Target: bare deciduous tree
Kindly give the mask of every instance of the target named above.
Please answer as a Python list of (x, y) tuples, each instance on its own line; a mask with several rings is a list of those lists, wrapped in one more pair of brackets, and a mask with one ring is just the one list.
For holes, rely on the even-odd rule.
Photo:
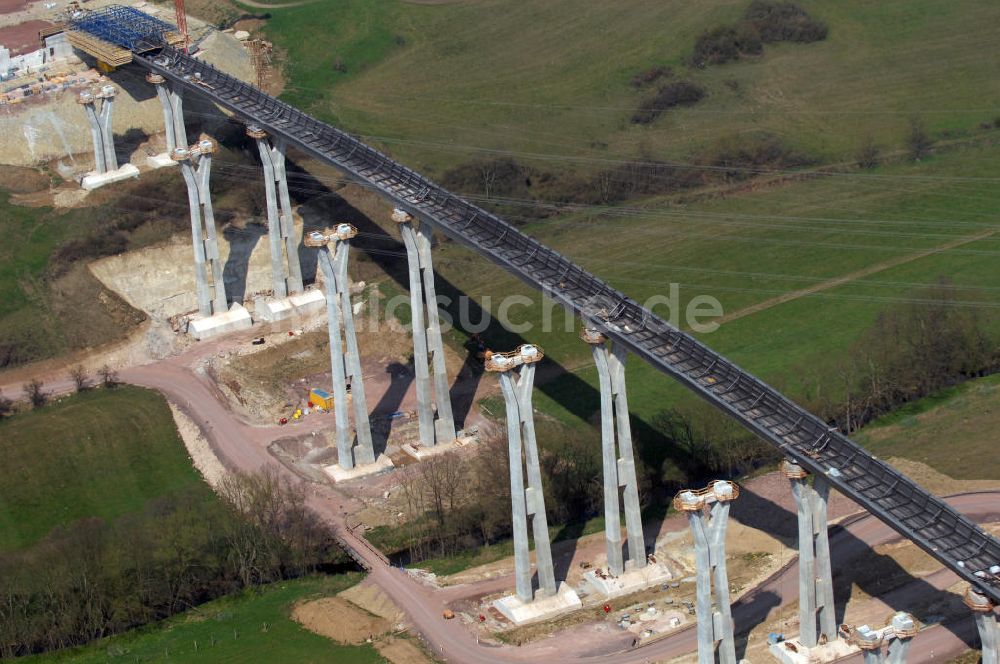
[(43, 383), (37, 379), (34, 379), (24, 384), (22, 388), (26, 398), (28, 399), (34, 408), (39, 408), (47, 402), (48, 394), (43, 389)]
[(97, 372), (101, 379), (102, 385), (106, 388), (115, 388), (119, 383), (119, 376), (117, 371), (105, 363)]
[(913, 117), (910, 121), (909, 132), (907, 136), (907, 146), (912, 160), (917, 161), (923, 157), (930, 153), (933, 142), (922, 121), (918, 117)]
[(74, 383), (75, 387), (78, 392), (85, 390), (88, 387), (89, 375), (82, 364), (72, 368), (69, 373), (70, 377)]
[(881, 155), (880, 150), (872, 134), (868, 134), (862, 141), (857, 152), (856, 159), (858, 166), (863, 169), (871, 169), (879, 165)]

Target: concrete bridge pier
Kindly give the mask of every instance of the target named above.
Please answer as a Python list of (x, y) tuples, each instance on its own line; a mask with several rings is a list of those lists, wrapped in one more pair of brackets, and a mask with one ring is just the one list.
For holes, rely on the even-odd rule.
[[(76, 101), (84, 108), (90, 125), (95, 159), (95, 170), (82, 177), (81, 186), (87, 190), (91, 190), (110, 183), (138, 176), (138, 170), (129, 163), (119, 168), (115, 149), (112, 123), (114, 102), (117, 91), (113, 85), (103, 85), (97, 92), (87, 90), (80, 93)], [(100, 100), (100, 110), (96, 107)]]
[(860, 648), (862, 655), (864, 664), (884, 664), (884, 657), (882, 649), (883, 645), (883, 638), (880, 633), (863, 625), (858, 629), (855, 643)]
[(194, 255), (196, 292), (200, 317), (191, 321), (188, 331), (199, 340), (234, 330), (248, 328), (251, 324), (249, 313), (239, 304), (234, 304), (231, 310), (227, 308), (227, 297), (223, 275), (223, 264), (220, 256), (210, 190), (210, 176), (212, 156), (216, 149), (216, 144), (212, 139), (204, 137), (199, 142), (187, 148), (177, 147), (170, 157), (179, 164), (188, 190)]
[(888, 652), (888, 664), (905, 664), (911, 641), (918, 631), (918, 626), (912, 615), (904, 612), (897, 612), (893, 617), (891, 623), (893, 638), (889, 643)]
[(172, 85), (168, 87), (168, 98), (170, 105), (170, 120), (174, 129), (175, 140), (178, 147), (181, 147), (188, 143), (188, 138), (183, 110), (184, 88), (179, 85)]
[[(696, 566), (696, 609), (699, 664), (713, 664), (717, 655), (720, 664), (736, 664), (733, 620), (731, 610), (725, 551), (725, 536), (729, 512), (729, 503), (739, 496), (739, 486), (729, 481), (716, 481), (700, 491), (685, 490), (677, 494), (673, 501), (675, 509), (687, 513), (695, 544)], [(712, 605), (713, 580), (715, 591), (715, 609)]]
[(812, 485), (807, 482), (808, 472), (792, 460), (785, 460), (782, 464), (782, 472), (789, 479), (797, 507), (798, 516), (800, 616), (800, 642), (808, 648), (816, 647), (821, 641), (837, 639), (837, 633), (827, 521), (827, 509), (829, 494), (829, 484), (825, 477), (815, 476)]
[[(920, 629), (913, 616), (905, 612), (898, 612), (893, 615), (889, 625), (879, 629), (864, 625), (857, 626), (849, 624), (840, 625), (839, 634), (848, 645), (859, 648), (865, 664), (905, 664), (911, 641)], [(771, 645), (771, 651), (785, 664), (797, 664), (818, 659), (809, 650), (799, 650), (794, 657), (781, 647), (782, 644)], [(887, 655), (882, 647), (888, 642)], [(819, 659), (826, 659), (822, 655)], [(800, 640), (801, 645), (806, 645)]]
[[(323, 273), (327, 307), (336, 429), (335, 435), (338, 452), (338, 465), (325, 468), (334, 480), (341, 481), (391, 467), (392, 463), (383, 455), (376, 464), (356, 334), (347, 268), (351, 239), (357, 235), (357, 229), (349, 224), (340, 224), (332, 230), (311, 232), (305, 239), (306, 246), (319, 248), (318, 263)], [(353, 404), (355, 432), (353, 442), (350, 430), (348, 400)], [(343, 340), (340, 334), (343, 325)]]
[(99, 120), (102, 137), (102, 141), (107, 171), (116, 171), (119, 167), (115, 150), (112, 121), (114, 102), (117, 91), (113, 85), (103, 85), (100, 90), (98, 95), (102, 100), (101, 109), (99, 115)]
[[(174, 92), (169, 84), (162, 75), (151, 72), (146, 74), (145, 80), (154, 86), (163, 111), (165, 132), (166, 152), (149, 157), (146, 162), (150, 167), (157, 168), (171, 166), (176, 163), (171, 157), (175, 149), (187, 145), (187, 139), (183, 119), (182, 98), (179, 92)], [(178, 122), (180, 126), (180, 132), (178, 132)]]
[(344, 470), (351, 470), (354, 466), (353, 447), (350, 434), (350, 427), (347, 403), (348, 399), (346, 369), (341, 334), (341, 301), (335, 285), (336, 271), (328, 251), (320, 251), (318, 255), (318, 263), (324, 275), (328, 318), (329, 343), (332, 372), (332, 388), (334, 399), (335, 429), (335, 437), (338, 454), (338, 465)]
[(282, 298), (288, 295), (303, 292), (303, 281), (297, 248), (285, 166), (285, 142), (277, 138), (272, 142), (268, 140), (266, 132), (254, 125), (248, 125), (246, 134), (256, 141), (260, 155), (264, 173), (268, 218), (268, 226), (272, 265), (272, 283), (275, 297)]
[(97, 98), (92, 91), (86, 90), (79, 94), (77, 101), (83, 108), (90, 124), (95, 162), (94, 174), (103, 174), (107, 172), (107, 167), (104, 147), (103, 146), (103, 134), (96, 105)]
[[(532, 395), (535, 366), (544, 356), (540, 348), (532, 345), (523, 345), (514, 352), (491, 354), (486, 361), (486, 370), (498, 373), (506, 408), (515, 562), (516, 595), (498, 600), (493, 605), (516, 624), (537, 620), (581, 607), (577, 594), (564, 583), (557, 589), (551, 553), (538, 451), (533, 419)], [(539, 589), (537, 593), (533, 592), (528, 534), (528, 517), (533, 530)], [(525, 468), (529, 487), (525, 489)]]
[(409, 277), (416, 390), (420, 443), (427, 447), (452, 442), (457, 438), (450, 395), (435, 287), (431, 250), (433, 239), (433, 230), (429, 223), (420, 221), (418, 229), (413, 227), (413, 216), (398, 208), (392, 212), (392, 220), (398, 224), (407, 254)]
[[(609, 574), (620, 577), (626, 569), (638, 569), (646, 565), (645, 546), (641, 518), (624, 376), (624, 364), (627, 351), (616, 343), (609, 349), (606, 344), (606, 337), (595, 330), (584, 329), (581, 335), (582, 340), (590, 345), (598, 371), (601, 395), (601, 425), (604, 481), (605, 529)], [(628, 562), (623, 565), (619, 490), (624, 501), (628, 557)]]
[(1000, 626), (998, 622), (994, 604), (988, 597), (978, 592), (971, 586), (967, 589), (963, 602), (974, 612), (977, 628), (980, 636), (982, 653), (982, 664), (1000, 664)]

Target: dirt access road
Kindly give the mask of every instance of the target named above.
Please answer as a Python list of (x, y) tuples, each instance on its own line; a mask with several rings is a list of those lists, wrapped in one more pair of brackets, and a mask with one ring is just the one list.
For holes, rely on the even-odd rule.
[[(631, 650), (626, 640), (632, 637), (612, 638), (595, 650), (592, 640), (572, 639), (572, 633), (520, 647), (489, 647), (479, 644), (473, 634), (457, 620), (445, 621), (440, 617), (446, 602), (454, 593), (427, 587), (400, 569), (389, 567), (368, 544), (345, 526), (345, 515), (361, 507), (355, 500), (328, 486), (310, 485), (308, 503), (339, 530), (343, 537), (371, 567), (371, 578), (406, 614), (414, 627), (438, 655), (450, 662), (490, 664), (503, 661), (598, 661), (608, 664), (627, 664), (665, 660), (696, 650), (695, 632), (689, 628), (645, 647)], [(191, 370), (192, 361), (215, 349), (196, 346), (178, 357), (121, 371), (123, 381), (159, 390), (201, 426), (223, 464), (232, 470), (255, 471), (268, 466), (299, 480), (269, 455), (267, 445), (276, 438), (287, 433), (287, 428), (250, 426), (235, 416), (209, 378)], [(798, 600), (797, 564), (793, 561), (733, 606), (737, 625), (758, 624), (779, 606)], [(918, 636), (910, 658), (915, 662), (927, 662), (963, 652), (974, 629), (971, 618), (953, 626), (927, 629)], [(862, 549), (898, 539), (896, 532), (870, 515), (859, 515), (831, 540), (834, 558), (845, 560)], [(948, 502), (964, 513), (982, 522), (1000, 517), (1000, 491), (957, 495)], [(928, 590), (927, 582), (936, 588), (946, 588), (958, 581), (951, 572), (942, 571), (894, 592), (889, 600), (895, 608), (905, 608), (905, 602)], [(323, 427), (324, 421), (316, 420), (296, 427), (300, 433)], [(772, 601), (758, 601), (767, 595)]]
[[(329, 486), (309, 484), (308, 504), (338, 529), (345, 540), (371, 567), (370, 578), (404, 611), (415, 628), (438, 655), (450, 662), (479, 663), (534, 661), (597, 661), (615, 664), (661, 661), (693, 652), (697, 647), (694, 630), (689, 627), (644, 647), (631, 649), (631, 634), (611, 632), (595, 638), (592, 625), (569, 629), (556, 637), (517, 647), (480, 645), (471, 630), (466, 629), (459, 620), (445, 621), (440, 616), (447, 604), (460, 596), (471, 596), (514, 585), (511, 579), (504, 577), (437, 590), (418, 581), (403, 570), (387, 566), (380, 554), (346, 526), (346, 515), (363, 507), (359, 502)], [(200, 427), (221, 462), (229, 469), (253, 472), (268, 466), (301, 482), (267, 452), (267, 446), (277, 438), (289, 435), (287, 427), (253, 426), (237, 417), (210, 378), (194, 369), (205, 356), (215, 354), (252, 335), (247, 333), (220, 340), (196, 344), (173, 358), (120, 371), (124, 381), (160, 391)], [(798, 569), (794, 560), (733, 605), (734, 620), (742, 630), (765, 621), (782, 606), (798, 600)], [(899, 539), (895, 531), (873, 517), (863, 514), (847, 518), (831, 540), (834, 560), (848, 560), (863, 549)], [(970, 616), (951, 625), (934, 627), (921, 632), (911, 653), (911, 662), (925, 662), (962, 653), (975, 639), (975, 628)], [(933, 589), (944, 590), (958, 581), (950, 571), (941, 570), (895, 590), (880, 600), (893, 609), (906, 610)], [(948, 501), (959, 510), (982, 523), (1000, 518), (1000, 490), (956, 495)], [(298, 435), (317, 431), (329, 424), (321, 418), (303, 421), (294, 428)], [(49, 382), (46, 387), (56, 393), (72, 391), (73, 385), (67, 380)], [(852, 507), (838, 504), (836, 512), (845, 513)], [(751, 483), (746, 489), (767, 481), (764, 477)]]

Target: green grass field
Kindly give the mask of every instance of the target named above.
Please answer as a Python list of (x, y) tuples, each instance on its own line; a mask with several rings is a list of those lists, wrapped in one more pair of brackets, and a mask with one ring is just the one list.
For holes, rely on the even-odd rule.
[(0, 421), (0, 466), (4, 471), (0, 480), (0, 552), (28, 547), (56, 527), (88, 516), (111, 520), (128, 513), (139, 511), (149, 500), (174, 491), (194, 492), (212, 501), (214, 495), (191, 464), (166, 403), (158, 393), (140, 388), (123, 386), (113, 390), (97, 389), (67, 397), (44, 407)]
[[(711, 0), (694, 4), (680, 0), (626, 0), (582, 5), (572, 0), (526, 3), (501, 0), (431, 3), (401, 1), (321, 0), (300, 7), (271, 9), (266, 34), (287, 53), (285, 98), (353, 131), (369, 135), (412, 165), (436, 173), (474, 156), (509, 152), (553, 170), (594, 168), (601, 160), (632, 159), (639, 155), (685, 160), (723, 137), (759, 131), (776, 133), (793, 147), (830, 162), (850, 158), (869, 133), (884, 147), (900, 147), (912, 115), (920, 116), (933, 134), (959, 136), (996, 117), (1000, 88), (990, 64), (1000, 51), (988, 28), (1000, 18), (1000, 5), (966, 0), (945, 4), (931, 0), (888, 0), (884, 2), (802, 0), (801, 5), (830, 26), (828, 39), (820, 43), (767, 45), (762, 56), (736, 63), (691, 70), (684, 64), (700, 32), (737, 20), (750, 2)], [(707, 98), (693, 107), (668, 112), (650, 127), (632, 125), (627, 118), (647, 94), (630, 87), (631, 76), (654, 65), (671, 65), (677, 78), (688, 78), (707, 88)]]
[(22, 207), (11, 204), (7, 193), (0, 190), (0, 229), (6, 237), (20, 237), (21, 241), (4, 243), (0, 248), (0, 290), (4, 295), (0, 302), (0, 338), (17, 342), (11, 345), (12, 364), (44, 355), (47, 350), (51, 355), (65, 350), (65, 343), (54, 329), (52, 315), (45, 305), (47, 290), (41, 280), (50, 255), (57, 245), (74, 232), (72, 224), (59, 223), (57, 216), (48, 209)]
[[(52, 258), (59, 248), (73, 241), (88, 242), (118, 214), (109, 215), (99, 206), (62, 211), (41, 207), (26, 207), (11, 203), (10, 196), (0, 185), (0, 235), (18, 240), (4, 243), (0, 248), (0, 351), (0, 369), (61, 355), (69, 351), (121, 339), (144, 316), (105, 288), (85, 267), (84, 262), (59, 265), (58, 273), (52, 273)], [(79, 302), (93, 302), (90, 306), (80, 307)]]
[[(908, 299), (914, 290), (944, 275), (961, 288), (957, 298), (977, 307), (993, 331), (998, 331), (1000, 238), (993, 234), (1000, 202), (991, 178), (976, 179), (1000, 168), (1000, 152), (991, 144), (948, 151), (918, 164), (896, 164), (870, 172), (827, 177), (680, 206), (668, 200), (649, 200), (637, 205), (531, 224), (526, 231), (575, 259), (642, 303), (653, 295), (669, 293), (671, 283), (678, 284), (682, 310), (695, 295), (715, 296), (729, 314), (784, 294), (868, 269), (873, 272), (833, 288), (780, 304), (723, 324), (716, 332), (698, 335), (704, 342), (796, 398), (818, 377), (828, 377), (854, 341), (885, 308)], [(594, 390), (581, 391), (578, 377), (592, 387), (597, 383), (586, 346), (572, 333), (543, 331), (542, 307), (517, 307), (512, 317), (515, 323), (530, 323), (533, 330), (522, 336), (544, 347), (550, 359), (574, 371), (574, 375), (543, 386), (536, 405), (567, 423), (589, 417), (598, 406)], [(447, 245), (435, 260), (438, 271), (475, 299), (490, 295), (495, 306), (508, 293), (539, 297), (497, 268), (488, 268), (465, 250)], [(628, 371), (630, 408), (644, 419), (689, 397), (667, 379), (640, 361), (630, 362)], [(668, 318), (669, 310), (659, 305), (653, 309)], [(887, 267), (890, 260), (908, 261)]]
[(111, 661), (144, 662), (224, 663), (275, 662), (358, 664), (378, 664), (386, 661), (370, 645), (342, 646), (306, 630), (290, 618), (291, 607), (298, 601), (335, 594), (358, 582), (360, 574), (307, 578), (274, 584), (255, 591), (210, 602), (158, 624), (96, 642), (84, 647), (50, 654), (23, 658), (24, 661), (41, 664), (51, 663), (94, 664)]
[(1000, 426), (1000, 408), (997, 404), (1000, 393), (1000, 375), (993, 375), (964, 383), (903, 407), (867, 426), (859, 436), (859, 442), (880, 457), (901, 457), (925, 463), (943, 473), (957, 479), (1000, 479), (1000, 464), (995, 453), (994, 425)]

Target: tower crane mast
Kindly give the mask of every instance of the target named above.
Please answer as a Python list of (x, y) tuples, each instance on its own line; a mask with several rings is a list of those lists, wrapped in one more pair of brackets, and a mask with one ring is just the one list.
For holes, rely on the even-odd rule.
[(177, 27), (183, 39), (182, 48), (184, 53), (188, 53), (189, 38), (186, 17), (185, 5), (184, 0), (175, 0), (175, 11)]

